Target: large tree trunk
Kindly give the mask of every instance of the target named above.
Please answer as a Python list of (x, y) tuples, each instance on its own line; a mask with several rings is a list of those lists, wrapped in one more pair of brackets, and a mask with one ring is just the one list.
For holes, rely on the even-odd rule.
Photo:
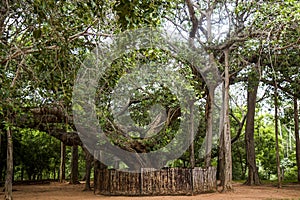
[(74, 145), (73, 147), (72, 145), (72, 150), (71, 167), (71, 173), (70, 184), (78, 184), (80, 183), (78, 179), (79, 172), (78, 169), (78, 145)]
[(59, 175), (60, 179), (60, 183), (63, 183), (65, 180), (65, 166), (66, 150), (66, 146), (62, 141), (61, 144), (61, 153), (60, 168), (60, 173)]
[(298, 105), (298, 101), (297, 97), (294, 97), (294, 117), (295, 131), (296, 147), (296, 156), (298, 172), (298, 181), (300, 184), (300, 147), (299, 130), (299, 116), (298, 112), (299, 114)]
[(12, 200), (12, 190), (13, 172), (13, 146), (12, 133), (10, 128), (8, 128), (7, 131), (7, 170), (6, 174), (5, 189), (5, 195), (4, 199), (7, 200)]
[(247, 117), (246, 122), (245, 139), (246, 149), (247, 161), (246, 159), (248, 170), (248, 178), (245, 184), (250, 185), (254, 185), (252, 184), (259, 185), (260, 181), (256, 164), (255, 143), (254, 142), (254, 124), (255, 112), (257, 93), (259, 82), (257, 78), (258, 73), (257, 75), (256, 69), (251, 70), (256, 73), (254, 73), (248, 76), (248, 80), (247, 101)]
[(221, 181), (222, 191), (224, 192), (232, 190), (232, 168), (231, 147), (231, 135), (230, 128), (229, 107), (229, 83), (230, 85), (229, 78), (229, 49), (225, 49), (224, 51), (225, 57), (225, 79), (224, 88), (225, 86), (224, 95), (224, 103), (223, 107), (224, 113), (224, 123), (223, 130), (221, 135), (220, 142), (222, 142), (222, 144), (220, 144), (220, 150), (221, 164), (220, 162), (222, 172), (221, 173)]
[(275, 129), (276, 145), (276, 156), (277, 170), (278, 184), (278, 188), (281, 188), (282, 186), (281, 177), (280, 160), (279, 149), (278, 132), (278, 93), (277, 88), (278, 90), (277, 84), (275, 81), (275, 92), (274, 97), (275, 113)]

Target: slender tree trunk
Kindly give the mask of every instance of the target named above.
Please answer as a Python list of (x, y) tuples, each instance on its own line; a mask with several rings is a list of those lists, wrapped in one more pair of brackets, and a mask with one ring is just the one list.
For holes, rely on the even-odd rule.
[(78, 145), (74, 145), (73, 147), (72, 145), (72, 151), (71, 168), (71, 175), (70, 184), (78, 184), (80, 183), (78, 179), (79, 172), (78, 169)]
[(220, 184), (220, 186), (224, 185), (224, 178), (225, 174), (224, 176), (225, 168), (224, 170), (225, 164), (224, 157), (225, 159), (224, 150), (224, 132), (221, 132), (220, 134), (219, 151), (218, 157), (217, 172), (217, 179), (221, 181)]
[(246, 175), (246, 170), (247, 170), (246, 166), (244, 166), (243, 156), (241, 152), (240, 153), (240, 148), (238, 148), (238, 152), (239, 156), (240, 166), (242, 170), (241, 179), (244, 180)]
[(276, 156), (277, 170), (278, 184), (278, 188), (280, 188), (282, 187), (281, 178), (280, 160), (279, 149), (278, 132), (278, 95), (277, 88), (277, 84), (275, 81), (275, 93), (274, 97), (275, 113), (275, 129), (276, 145)]
[(195, 167), (195, 160), (194, 145), (194, 141), (192, 141), (189, 148), (190, 157), (189, 161), (190, 163), (190, 167), (193, 168)]
[[(106, 188), (107, 186), (102, 184), (106, 184), (107, 183), (103, 183), (102, 180), (100, 180), (101, 177), (100, 176), (101, 170), (107, 169), (107, 166), (106, 166), (98, 160), (96, 159), (94, 159), (94, 194), (99, 195), (97, 194), (101, 194), (102, 188)], [(94, 158), (100, 158), (101, 156), (101, 151), (95, 151), (94, 154)]]
[[(220, 113), (219, 128), (219, 137), (220, 135), (219, 142), (218, 155), (217, 172), (217, 180), (221, 180), (220, 185), (223, 185), (224, 175), (224, 155), (224, 141), (223, 143), (224, 137), (224, 107), (222, 104)], [(224, 83), (222, 86), (222, 93), (223, 105), (224, 103)]]
[[(212, 91), (216, 88), (209, 88), (209, 93), (207, 101), (209, 110), (207, 110), (208, 112), (206, 123), (206, 146), (204, 158), (205, 160), (205, 166), (207, 167), (211, 165), (211, 157), (212, 135), (212, 130), (213, 120), (212, 116), (213, 102), (213, 98), (214, 92)], [(198, 30), (199, 25), (199, 21), (196, 15), (195, 9), (192, 1), (190, 0), (185, 0), (189, 13), (192, 26), (190, 31), (189, 38), (190, 47), (194, 49), (194, 39)], [(207, 4), (208, 8), (205, 12), (206, 21), (207, 21), (206, 27), (206, 31), (205, 35), (207, 38), (207, 44), (211, 44), (213, 38), (212, 35), (212, 16), (213, 10), (211, 1), (207, 1)], [(209, 65), (214, 65), (212, 64), (215, 62), (214, 57), (212, 53), (210, 53), (209, 56)], [(212, 67), (208, 66), (209, 70), (210, 69)]]
[(190, 164), (191, 168), (194, 168), (195, 166), (195, 160), (194, 143), (194, 124), (193, 107), (193, 103), (194, 103), (193, 101), (190, 105), (190, 110), (191, 116), (189, 128), (191, 138), (192, 142), (191, 140), (190, 151)]
[[(59, 179), (59, 172), (58, 172), (56, 177), (56, 165), (53, 170), (53, 176), (54, 180), (60, 180)], [(56, 179), (56, 178), (57, 178), (58, 179)]]
[(93, 157), (88, 151), (88, 150), (83, 147), (83, 150), (85, 154), (86, 163), (86, 167), (85, 182), (85, 186), (84, 191), (90, 191), (91, 189), (90, 181), (91, 171), (92, 167)]
[(224, 123), (223, 134), (221, 135), (222, 139), (221, 138), (222, 144), (223, 142), (221, 151), (223, 151), (222, 155), (223, 155), (223, 170), (221, 179), (222, 189), (223, 192), (232, 190), (232, 167), (231, 146), (231, 135), (230, 128), (229, 107), (229, 83), (230, 85), (229, 78), (229, 49), (225, 49), (224, 51), (225, 57), (225, 81), (224, 86), (225, 84), (224, 97), (224, 106), (223, 104), (224, 110)]
[(0, 9), (0, 37), (2, 37), (5, 30), (5, 21), (7, 16), (6, 16), (8, 12), (9, 6), (9, 1), (3, 0), (1, 0)]
[[(1, 42), (4, 42), (2, 43), (8, 42), (1, 39), (4, 38), (2, 39), (7, 38), (3, 36), (5, 29), (6, 28), (5, 23), (7, 16), (9, 8), (9, 3), (11, 2), (4, 0), (0, 0), (0, 34)], [(1, 129), (0, 131), (0, 160), (1, 158), (0, 167), (0, 182), (4, 178), (2, 170), (6, 168), (4, 167), (5, 163), (2, 163), (2, 154), (4, 157), (5, 151), (3, 148), (3, 153), (1, 152), (2, 150), (2, 140)], [(2, 65), (1, 67), (3, 67)]]
[(256, 103), (257, 93), (259, 82), (257, 78), (258, 73), (257, 75), (256, 69), (253, 69), (253, 74), (249, 75), (248, 80), (247, 102), (247, 117), (246, 122), (245, 139), (246, 149), (247, 161), (246, 159), (248, 170), (248, 178), (245, 184), (250, 185), (254, 185), (252, 184), (258, 185), (260, 184), (260, 180), (258, 174), (256, 163), (255, 144), (254, 139), (254, 123), (255, 113)]
[(101, 166), (100, 161), (99, 161), (96, 159), (94, 159), (94, 193), (95, 195), (99, 195), (101, 193), (101, 189), (99, 188), (101, 188), (100, 184), (101, 184), (99, 179), (99, 175), (100, 171), (99, 173)]
[(25, 180), (24, 179), (24, 166), (22, 164), (21, 169), (21, 181)]
[[(0, 160), (2, 161), (2, 133), (0, 129)], [(3, 163), (4, 162), (0, 162), (0, 182), (1, 182), (3, 177), (2, 176), (3, 172), (2, 174), (3, 168)]]
[(206, 106), (206, 137), (205, 146), (206, 144), (205, 151), (205, 158), (204, 163), (205, 167), (209, 167), (211, 164), (211, 157), (212, 143), (213, 125), (213, 103), (214, 99), (213, 98), (214, 96), (213, 91), (209, 90), (207, 97)]
[[(206, 140), (205, 159), (204, 163), (205, 167), (209, 167), (211, 164), (211, 155), (212, 145), (213, 125), (213, 110), (214, 96), (214, 92), (215, 88), (211, 87), (209, 88), (206, 104)], [(207, 32), (207, 42), (210, 44), (212, 41), (212, 10), (208, 9), (206, 14), (207, 20), (207, 26), (206, 24)], [(209, 55), (209, 64), (212, 68), (214, 62), (215, 62), (214, 56), (211, 52)], [(208, 5), (210, 8), (211, 4), (208, 0)]]
[(8, 128), (7, 131), (7, 170), (6, 174), (5, 189), (5, 195), (4, 199), (7, 200), (12, 200), (12, 190), (13, 172), (13, 148), (12, 133), (10, 128)]
[(61, 144), (61, 152), (60, 167), (60, 173), (59, 175), (60, 179), (60, 183), (63, 183), (65, 180), (65, 166), (66, 150), (66, 146), (62, 141)]
[(91, 185), (90, 180), (92, 165), (92, 157), (89, 155), (86, 162), (86, 175), (85, 186), (84, 191), (91, 191)]
[(298, 172), (298, 181), (300, 184), (300, 147), (299, 130), (299, 116), (298, 112), (299, 114), (298, 105), (298, 101), (297, 97), (294, 97), (294, 117), (295, 131), (296, 147), (296, 156)]

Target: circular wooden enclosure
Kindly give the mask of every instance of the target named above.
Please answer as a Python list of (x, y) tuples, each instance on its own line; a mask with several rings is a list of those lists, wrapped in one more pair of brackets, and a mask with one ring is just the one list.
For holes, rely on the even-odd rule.
[(147, 168), (142, 168), (140, 173), (133, 173), (115, 170), (113, 169), (97, 169), (95, 180), (95, 192), (104, 195), (124, 195), (128, 196), (147, 195), (190, 195), (216, 191), (216, 167), (210, 167), (205, 169), (201, 168), (187, 169), (189, 168), (172, 168), (156, 170)]

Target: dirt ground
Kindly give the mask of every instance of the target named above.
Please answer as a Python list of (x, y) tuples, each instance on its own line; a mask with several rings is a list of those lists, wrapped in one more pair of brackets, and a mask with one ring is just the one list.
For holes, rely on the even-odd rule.
[[(141, 197), (121, 197), (95, 196), (92, 191), (85, 192), (81, 190), (83, 190), (84, 184), (76, 185), (70, 185), (67, 183), (60, 184), (58, 183), (49, 183), (51, 184), (37, 185), (17, 185), (13, 187), (14, 191), (13, 194), (14, 200), (139, 200), (143, 199), (148, 200), (195, 200), (201, 199), (208, 200), (227, 200), (231, 199), (236, 200), (264, 199), (268, 200), (275, 199), (291, 199), (300, 200), (300, 184), (286, 184), (280, 189), (279, 189), (273, 185), (253, 186), (245, 186), (240, 183), (234, 183), (234, 191), (226, 193), (214, 193), (204, 194), (193, 196), (163, 196)], [(0, 199), (3, 199), (4, 194), (1, 189), (0, 195)]]

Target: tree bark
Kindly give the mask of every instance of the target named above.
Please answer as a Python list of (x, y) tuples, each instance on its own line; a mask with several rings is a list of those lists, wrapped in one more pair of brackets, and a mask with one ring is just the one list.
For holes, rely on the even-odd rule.
[(224, 157), (225, 157), (224, 154), (224, 113), (225, 115), (224, 110), (224, 83), (222, 89), (222, 94), (223, 104), (221, 107), (220, 115), (219, 128), (219, 136), (220, 134), (219, 143), (218, 155), (217, 172), (217, 180), (221, 180), (220, 185), (223, 185), (224, 177)]
[[(106, 186), (102, 187), (101, 186), (101, 184), (106, 184), (102, 182), (101, 182), (100, 178), (100, 174), (101, 170), (105, 169), (108, 167), (104, 165), (104, 164), (99, 161), (101, 156), (101, 151), (95, 151), (94, 154), (94, 194), (98, 195), (101, 194), (101, 188), (104, 188)], [(98, 160), (96, 159), (97, 157), (98, 159)]]
[(274, 97), (275, 113), (275, 129), (276, 145), (276, 156), (277, 170), (278, 184), (278, 188), (281, 188), (282, 186), (281, 177), (280, 160), (279, 149), (278, 132), (278, 97), (277, 84), (275, 80), (275, 92)]
[(257, 78), (258, 73), (257, 75), (256, 69), (252, 69), (254, 73), (249, 75), (248, 78), (247, 102), (247, 115), (246, 124), (245, 137), (246, 151), (247, 159), (246, 159), (248, 171), (248, 176), (247, 180), (244, 184), (251, 185), (259, 185), (260, 181), (256, 164), (255, 144), (254, 139), (254, 123), (255, 113), (256, 103), (257, 93), (259, 82)]
[(13, 172), (13, 148), (12, 133), (10, 128), (8, 128), (7, 131), (7, 169), (5, 185), (5, 195), (4, 199), (7, 200), (12, 200), (12, 190)]
[(79, 175), (78, 166), (78, 145), (74, 145), (73, 147), (72, 145), (72, 150), (71, 167), (71, 173), (70, 184), (80, 184), (79, 180), (78, 179), (78, 173)]
[(191, 137), (192, 142), (191, 140), (190, 151), (190, 162), (191, 168), (194, 168), (195, 166), (195, 157), (194, 142), (194, 123), (193, 108), (193, 103), (191, 103), (190, 108), (191, 117), (190, 122), (190, 131), (189, 129)]
[(298, 101), (297, 97), (294, 97), (294, 117), (295, 131), (296, 147), (296, 155), (298, 176), (298, 183), (300, 183), (300, 147), (299, 130), (299, 114), (298, 105)]
[(94, 160), (94, 194), (97, 195), (101, 194), (101, 188), (100, 183), (101, 185), (99, 178), (99, 173), (101, 172), (99, 172), (101, 168), (101, 164), (99, 160), (95, 159)]
[(66, 150), (66, 146), (62, 141), (61, 144), (61, 153), (60, 168), (60, 173), (59, 175), (60, 179), (60, 183), (63, 183), (65, 180), (65, 166)]
[(0, 162), (1, 160), (0, 165), (0, 183), (2, 180), (2, 176), (3, 172), (2, 174), (3, 169), (2, 154), (2, 133), (0, 129)]
[(89, 152), (88, 150), (83, 147), (84, 148), (82, 148), (85, 154), (86, 163), (86, 167), (85, 182), (85, 186), (84, 191), (91, 191), (90, 179), (91, 171), (92, 167), (93, 157)]
[[(192, 1), (190, 0), (185, 0), (189, 12), (191, 23), (192, 21), (192, 26), (190, 32), (189, 39), (190, 47), (194, 49), (194, 46), (193, 41), (199, 28), (205, 36), (208, 44), (211, 44), (212, 40), (212, 13), (213, 9), (210, 1), (207, 1), (208, 7), (208, 9), (204, 12), (206, 13), (201, 15), (205, 15), (207, 22), (206, 26), (206, 30), (200, 26), (199, 25), (199, 20), (196, 15), (195, 9)], [(206, 111), (206, 132), (205, 151), (204, 160), (205, 164), (203, 164), (207, 167), (211, 165), (211, 152), (212, 146), (213, 120), (212, 113), (213, 109), (214, 93), (215, 87), (213, 87), (209, 84), (208, 84), (210, 88), (208, 88), (207, 104)], [(209, 53), (209, 65), (208, 69), (213, 69), (213, 65), (215, 61), (213, 53)], [(206, 80), (209, 82), (214, 81), (218, 81), (216, 80)]]
[(193, 169), (195, 166), (195, 159), (194, 146), (194, 142), (195, 141), (191, 142), (189, 149), (190, 155), (190, 160), (189, 158), (190, 162), (190, 167)]
[(205, 167), (209, 167), (211, 164), (211, 157), (212, 143), (213, 125), (213, 102), (214, 96), (213, 91), (211, 91), (209, 90), (208, 92), (206, 104), (206, 131), (205, 152), (204, 165)]
[(1, 0), (0, 13), (0, 37), (2, 37), (5, 30), (5, 21), (7, 17), (7, 15), (9, 8), (8, 6), (9, 2), (5, 0)]
[(223, 137), (221, 140), (223, 143), (221, 151), (223, 151), (223, 165), (222, 169), (223, 171), (222, 173), (223, 177), (221, 177), (222, 191), (224, 192), (232, 190), (232, 167), (231, 146), (231, 134), (230, 129), (229, 108), (229, 86), (230, 82), (229, 71), (229, 49), (225, 49), (224, 51), (225, 57), (225, 81), (224, 86), (225, 84), (224, 97), (224, 125), (222, 137)]
[[(211, 164), (211, 155), (212, 145), (213, 125), (213, 112), (214, 96), (214, 92), (215, 88), (211, 87), (209, 88), (208, 89), (207, 104), (206, 127), (206, 140), (205, 159), (205, 167), (209, 167)], [(207, 1), (209, 9), (206, 12), (207, 23), (206, 27), (207, 31), (207, 41), (210, 45), (212, 42), (212, 15), (211, 2)], [(213, 53), (209, 53), (209, 65), (212, 67), (215, 60)]]

